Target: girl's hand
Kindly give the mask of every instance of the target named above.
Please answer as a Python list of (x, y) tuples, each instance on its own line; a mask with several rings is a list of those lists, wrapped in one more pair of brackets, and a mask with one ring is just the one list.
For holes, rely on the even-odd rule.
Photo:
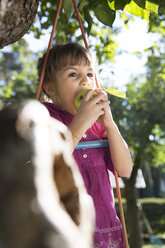
[(99, 94), (95, 95), (91, 100), (90, 98), (93, 93), (94, 93), (94, 90), (89, 90), (85, 95), (76, 115), (75, 115), (73, 120), (69, 127), (72, 133), (73, 143), (73, 149), (79, 141), (85, 132), (97, 121), (101, 123), (104, 127), (106, 129), (107, 129), (112, 126), (113, 126), (113, 120), (109, 105), (110, 102), (108, 101), (107, 94), (103, 91), (99, 89), (95, 91)]
[(97, 122), (101, 123), (104, 127), (106, 129), (110, 127), (110, 126), (115, 124), (114, 123), (113, 117), (111, 111), (110, 105), (110, 101), (108, 100), (107, 93), (104, 91), (100, 89), (96, 89), (95, 91), (99, 94), (104, 94), (105, 96), (105, 107), (103, 108), (104, 114), (99, 117), (97, 121)]
[(103, 92), (105, 91), (98, 90), (94, 90), (99, 94), (95, 95), (94, 95), (93, 99), (90, 99), (91, 95), (95, 92), (93, 90), (89, 90), (85, 95), (78, 111), (76, 115), (77, 118), (80, 118), (84, 120), (84, 123), (87, 128), (87, 129), (92, 126), (94, 122), (98, 120), (99, 117), (104, 115), (105, 113), (105, 111), (109, 105), (109, 101), (108, 101), (106, 93)]

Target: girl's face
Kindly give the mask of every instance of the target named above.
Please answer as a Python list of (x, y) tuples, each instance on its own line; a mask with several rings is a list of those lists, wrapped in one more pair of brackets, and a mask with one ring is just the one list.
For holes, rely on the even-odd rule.
[(54, 97), (52, 97), (53, 102), (57, 105), (63, 110), (68, 112), (72, 114), (76, 114), (76, 110), (74, 106), (74, 100), (77, 94), (83, 89), (89, 88), (94, 89), (95, 87), (95, 79), (94, 70), (92, 65), (87, 65), (83, 60), (80, 64), (67, 66), (56, 72), (56, 81), (54, 85)]

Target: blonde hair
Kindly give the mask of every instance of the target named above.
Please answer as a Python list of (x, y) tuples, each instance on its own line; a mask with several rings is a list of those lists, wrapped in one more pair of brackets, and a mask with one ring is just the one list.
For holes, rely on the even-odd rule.
[[(55, 83), (56, 81), (56, 71), (58, 71), (64, 67), (66, 67), (69, 65), (74, 65), (81, 64), (82, 60), (85, 64), (89, 65), (92, 64), (92, 56), (90, 52), (86, 49), (80, 45), (75, 43), (66, 43), (68, 44), (64, 44), (56, 45), (52, 48), (50, 50), (47, 62), (44, 78), (43, 80), (42, 91), (43, 100), (50, 101), (50, 96), (48, 96), (44, 89), (44, 85), (51, 82)], [(40, 79), (42, 70), (46, 54), (47, 53), (45, 53), (42, 58), (39, 59), (38, 64), (38, 77), (40, 81)]]

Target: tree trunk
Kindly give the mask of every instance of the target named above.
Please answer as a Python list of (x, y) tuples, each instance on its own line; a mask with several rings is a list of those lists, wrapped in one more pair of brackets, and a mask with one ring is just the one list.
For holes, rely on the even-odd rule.
[(129, 235), (129, 242), (130, 248), (141, 248), (142, 246), (141, 232), (142, 233), (140, 222), (140, 214), (137, 203), (137, 190), (135, 186), (136, 182), (137, 172), (140, 167), (141, 167), (142, 155), (142, 148), (143, 150), (142, 146), (139, 150), (139, 151), (136, 156), (134, 164), (132, 173), (130, 178), (124, 180), (125, 184), (125, 196), (127, 204), (127, 215), (126, 213), (127, 221), (127, 228)]
[(141, 236), (140, 219), (137, 203), (137, 194), (135, 186), (134, 187), (131, 183), (127, 183), (125, 187), (125, 192), (127, 204), (127, 215), (126, 213), (127, 221), (127, 228), (129, 235), (129, 242), (130, 248), (141, 248), (142, 246), (142, 241), (140, 237)]
[(21, 38), (29, 29), (33, 22), (34, 18), (35, 18), (38, 6), (39, 0), (3, 0), (1, 1), (0, 2), (0, 48), (2, 48), (7, 45), (15, 42)]
[(71, 152), (71, 135), (68, 129), (60, 122), (50, 118), (46, 108), (40, 103), (35, 100), (11, 105), (0, 111), (0, 121), (1, 125), (0, 132), (0, 247), (7, 248), (92, 248), (94, 224), (94, 207), (91, 197), (87, 194), (83, 180)]

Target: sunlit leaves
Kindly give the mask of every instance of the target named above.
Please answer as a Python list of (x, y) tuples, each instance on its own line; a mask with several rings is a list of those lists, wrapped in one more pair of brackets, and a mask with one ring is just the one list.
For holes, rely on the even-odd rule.
[(164, 123), (165, 117), (165, 72), (165, 63), (164, 50), (160, 49), (161, 46), (157, 45), (154, 49), (150, 48), (148, 51), (150, 54), (148, 61), (146, 65), (147, 73), (141, 77), (135, 79), (128, 85), (126, 90), (128, 99), (122, 101), (122, 104), (111, 98), (111, 107), (115, 121), (118, 123), (119, 128), (126, 140), (129, 144), (134, 152), (135, 157), (139, 152), (141, 157), (143, 155), (142, 164), (137, 164), (137, 166), (142, 166), (146, 163), (148, 163), (152, 166), (159, 166), (165, 164), (165, 158), (164, 154), (165, 150), (165, 127)]
[(109, 6), (114, 10), (123, 10), (127, 4), (128, 4), (132, 1), (130, 0), (108, 0), (109, 2)]
[[(157, 13), (158, 9), (158, 0), (147, 0), (149, 1), (143, 0), (105, 0), (88, 0), (84, 1), (80, 0), (76, 1), (79, 12), (85, 31), (89, 35), (96, 18), (103, 24), (111, 28), (113, 24), (116, 17), (116, 11), (120, 10), (127, 11), (133, 15), (135, 15), (145, 19), (148, 21), (149, 19), (150, 12), (154, 12)], [(79, 37), (76, 36), (77, 32), (68, 24), (73, 22), (78, 30), (79, 26), (73, 4), (71, 0), (63, 0), (60, 15), (58, 20), (58, 24), (56, 30), (55, 38), (58, 39), (58, 43), (60, 41), (66, 42), (73, 39), (79, 41)], [(38, 12), (37, 18), (39, 18), (39, 21), (35, 22), (31, 29), (35, 33), (35, 37), (39, 38), (44, 32), (43, 30), (47, 29), (53, 25), (56, 13), (58, 1), (48, 0), (42, 0), (40, 3), (40, 8)]]
[(149, 13), (150, 15), (149, 11), (145, 10), (146, 9), (141, 8), (133, 1), (131, 1), (130, 4), (129, 4), (125, 6), (125, 10), (126, 10), (130, 13), (134, 15), (138, 16), (146, 20), (147, 21), (149, 21)]
[[(113, 31), (111, 29), (107, 29), (107, 27), (106, 26), (100, 27), (97, 24), (97, 23), (93, 25), (93, 27), (91, 31), (92, 36), (89, 37), (89, 39), (90, 49), (94, 50), (96, 54), (97, 60), (99, 64), (103, 64), (108, 61), (112, 62), (116, 61), (114, 59), (116, 48), (118, 47), (118, 43), (117, 42), (113, 40), (114, 35), (115, 35)], [(96, 38), (93, 38), (94, 37)]]
[(117, 97), (124, 98), (126, 98), (126, 94), (123, 92), (121, 92), (115, 89), (106, 89), (105, 91), (108, 93)]
[(10, 98), (12, 94), (12, 87), (10, 86), (12, 86), (10, 83), (9, 85), (3, 88), (3, 97), (6, 98)]
[(165, 18), (165, 4), (164, 0), (159, 0), (159, 2), (158, 15), (157, 15), (153, 12), (150, 17), (149, 27), (149, 31), (154, 32), (165, 33), (165, 24), (164, 26)]
[(133, 15), (138, 16), (145, 19), (145, 20), (149, 21), (150, 10), (156, 13), (158, 12), (158, 1), (153, 2), (153, 1), (140, 0), (136, 0), (132, 1), (126, 0), (122, 1), (118, 0), (112, 0), (114, 1), (108, 0), (108, 3), (111, 9), (116, 10), (125, 10), (132, 14)]
[(147, 10), (152, 11), (156, 13), (158, 13), (158, 1), (153, 2), (155, 1), (140, 0), (134, 0), (135, 3), (140, 7)]
[(152, 159), (153, 165), (158, 166), (163, 166), (165, 163), (165, 155), (164, 157), (165, 151), (165, 145), (157, 145), (155, 148), (154, 153), (157, 155), (153, 157), (155, 158)]
[(152, 153), (156, 154), (154, 155), (152, 161), (155, 166), (159, 166), (165, 164), (165, 155), (164, 157), (165, 151), (165, 140), (164, 133), (161, 128), (160, 125), (156, 124), (153, 129), (151, 133), (152, 133), (149, 137), (150, 141), (153, 143), (152, 146)]
[(158, 13), (158, 4), (157, 3), (153, 3), (149, 1), (146, 1), (145, 9), (152, 11), (156, 13)]

